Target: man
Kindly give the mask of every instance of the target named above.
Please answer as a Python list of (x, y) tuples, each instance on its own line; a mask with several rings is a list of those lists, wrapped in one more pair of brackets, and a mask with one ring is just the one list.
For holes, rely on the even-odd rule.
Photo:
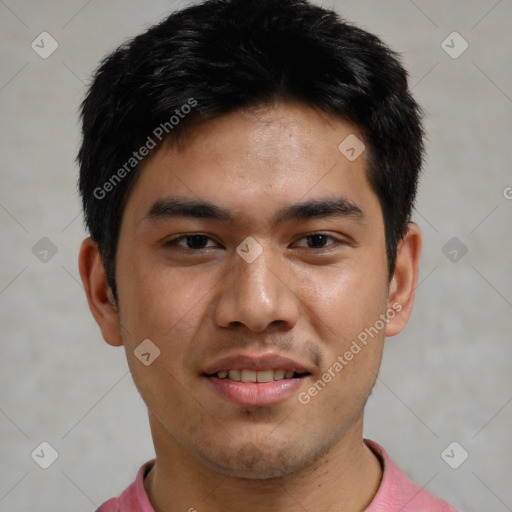
[(83, 142), (79, 153), (80, 184), (86, 220), (91, 236), (82, 243), (79, 265), (89, 305), (107, 343), (124, 346), (133, 378), (147, 406), (157, 459), (142, 466), (133, 485), (100, 507), (100, 512), (257, 511), (454, 511), (452, 507), (412, 483), (377, 443), (362, 438), (364, 407), (377, 378), (385, 338), (403, 330), (412, 309), (420, 259), (421, 233), (410, 220), (423, 153), (421, 111), (407, 90), (407, 76), (394, 53), (376, 37), (340, 20), (334, 13), (300, 0), (211, 0), (176, 13), (115, 51), (100, 66), (82, 106)]

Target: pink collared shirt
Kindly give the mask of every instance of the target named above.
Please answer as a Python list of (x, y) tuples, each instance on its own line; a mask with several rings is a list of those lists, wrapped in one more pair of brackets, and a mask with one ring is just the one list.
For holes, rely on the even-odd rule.
[[(370, 505), (366, 508), (365, 512), (458, 512), (452, 506), (436, 497), (426, 490), (411, 482), (407, 475), (394, 464), (385, 450), (378, 444), (369, 440), (365, 440), (366, 444), (379, 456), (383, 464), (383, 476), (379, 488)], [(155, 460), (151, 460), (142, 466), (139, 470), (135, 481), (117, 498), (112, 498), (99, 507), (96, 512), (154, 512), (144, 488), (143, 482), (145, 476), (154, 464)]]

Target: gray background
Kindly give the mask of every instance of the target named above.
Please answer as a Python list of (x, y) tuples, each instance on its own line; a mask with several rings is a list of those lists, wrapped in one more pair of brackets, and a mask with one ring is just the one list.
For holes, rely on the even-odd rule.
[[(510, 167), (512, 123), (512, 2), (508, 0), (447, 0), (336, 1), (335, 7), (343, 16), (380, 36), (403, 55), (415, 95), (427, 111), (428, 153), (415, 219), (423, 229), (425, 245), (416, 306), (410, 323), (402, 335), (388, 340), (381, 375), (367, 409), (366, 435), (384, 445), (394, 459), (415, 481), (465, 511), (512, 511), (512, 374), (510, 370), (512, 314), (512, 178)], [(0, 307), (2, 339), (0, 361), (0, 511), (87, 512), (126, 487), (142, 463), (154, 455), (144, 406), (129, 376), (123, 351), (105, 344), (89, 312), (77, 271), (77, 252), (84, 234), (76, 187), (77, 169), (74, 161), (79, 141), (77, 109), (89, 78), (101, 57), (131, 36), (188, 2), (99, 0), (46, 1), (0, 0), (0, 157)], [(44, 440), (58, 450), (58, 459), (45, 471), (32, 460), (31, 453)], [(30, 46), (42, 31), (48, 31), (60, 46), (48, 59), (42, 59)], [(442, 42), (455, 30), (470, 44), (464, 53), (454, 60), (442, 47)], [(460, 463), (463, 448), (470, 456), (458, 469), (451, 469), (440, 455), (453, 440), (461, 445), (448, 453), (451, 464)], [(452, 53), (462, 48), (460, 40), (449, 38), (445, 44)], [(44, 236), (58, 249), (53, 256), (47, 241), (39, 242)], [(462, 243), (469, 250), (461, 259)], [(442, 248), (455, 236), (455, 245)]]

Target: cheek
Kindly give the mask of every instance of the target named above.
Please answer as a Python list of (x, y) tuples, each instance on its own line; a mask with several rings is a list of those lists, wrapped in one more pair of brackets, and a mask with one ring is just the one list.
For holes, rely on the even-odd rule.
[(375, 272), (374, 277), (369, 272), (357, 265), (353, 265), (338, 269), (330, 269), (322, 275), (314, 273), (308, 277), (309, 281), (307, 302), (312, 311), (313, 316), (321, 321), (326, 331), (332, 335), (325, 339), (335, 338), (333, 344), (341, 348), (348, 341), (354, 338), (367, 327), (373, 326), (381, 314), (386, 312), (387, 304), (387, 281), (383, 272)]
[[(184, 390), (189, 389), (193, 380), (184, 365), (192, 341), (201, 324), (208, 298), (208, 290), (213, 287), (214, 283), (210, 286), (206, 279), (192, 279), (189, 273), (151, 265), (146, 268), (136, 265), (137, 257), (133, 257), (134, 264), (119, 265), (119, 271), (127, 275), (119, 289), (120, 310), (123, 327), (123, 339), (128, 361), (134, 382), (148, 407), (162, 419), (176, 411), (190, 408), (190, 397)], [(151, 363), (146, 366), (144, 359), (137, 358), (137, 351), (143, 340), (149, 340), (153, 343), (149, 347)]]
[(334, 283), (331, 279), (328, 293), (319, 294), (314, 304), (314, 314), (318, 319), (317, 334), (321, 341), (323, 354), (322, 367), (306, 389), (298, 397), (300, 403), (312, 408), (318, 416), (324, 411), (329, 410), (333, 420), (327, 428), (340, 429), (349, 424), (358, 417), (368, 398), (375, 383), (381, 362), (384, 343), (385, 323), (380, 316), (386, 313), (387, 304), (385, 288), (373, 284), (367, 280), (359, 282), (352, 280), (348, 275)]
[[(355, 406), (367, 397), (374, 383), (382, 357), (383, 343), (387, 321), (387, 279), (379, 277), (373, 279), (357, 268), (345, 268), (343, 272), (334, 273), (322, 279), (312, 279), (310, 285), (311, 294), (308, 300), (310, 308), (311, 321), (315, 326), (324, 354), (321, 380), (331, 389), (331, 393), (326, 393), (321, 400), (338, 400), (342, 398), (346, 402), (352, 402)], [(376, 273), (380, 276), (386, 274)]]
[[(161, 264), (136, 265), (137, 261), (144, 261), (142, 255), (133, 255), (133, 259), (118, 267), (128, 277), (120, 281), (119, 294), (121, 319), (123, 326), (123, 340), (131, 369), (141, 394), (158, 392), (157, 388), (178, 390), (183, 385), (188, 386), (191, 382), (191, 376), (188, 371), (187, 357), (192, 349), (196, 358), (202, 359), (202, 346), (191, 342), (198, 338), (198, 331), (205, 326), (211, 295), (218, 284), (218, 276), (212, 272), (203, 272), (199, 274), (186, 269), (173, 269)], [(134, 351), (147, 338), (157, 347), (159, 354), (148, 370), (136, 357)]]
[[(170, 336), (174, 337), (177, 333), (181, 335), (195, 324), (193, 320), (207, 298), (208, 290), (212, 288), (214, 283), (209, 283), (207, 273), (199, 284), (192, 278), (192, 274), (183, 269), (173, 269), (157, 262), (150, 262), (144, 255), (133, 254), (131, 260), (120, 261), (119, 268), (119, 296), (126, 328), (130, 337), (154, 338), (163, 340)], [(147, 260), (148, 264), (139, 264)]]

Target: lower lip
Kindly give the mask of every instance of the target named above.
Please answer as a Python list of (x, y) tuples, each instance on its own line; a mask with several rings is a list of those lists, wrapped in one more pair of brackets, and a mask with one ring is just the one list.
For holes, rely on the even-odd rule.
[(234, 381), (227, 379), (220, 379), (216, 377), (205, 377), (216, 392), (233, 403), (240, 405), (251, 406), (264, 406), (276, 404), (295, 394), (303, 383), (304, 377), (279, 380), (265, 383), (257, 383)]

